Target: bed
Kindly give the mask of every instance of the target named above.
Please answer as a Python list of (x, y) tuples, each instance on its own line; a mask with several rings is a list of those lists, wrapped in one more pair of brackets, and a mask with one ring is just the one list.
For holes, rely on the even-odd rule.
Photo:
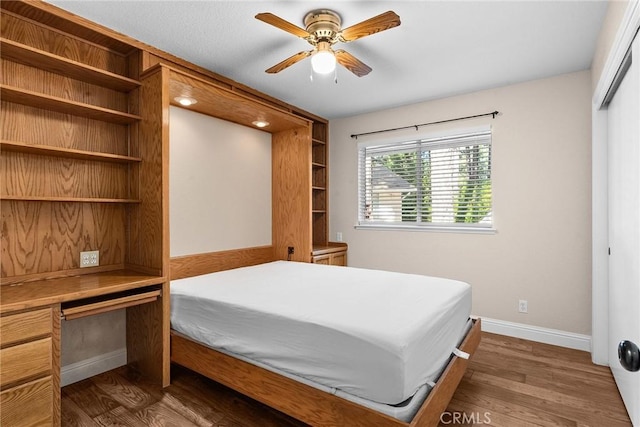
[(416, 426), (436, 425), (464, 372), (468, 354), (473, 353), (479, 342), (479, 321), (470, 321), (471, 293), (469, 284), (447, 279), (353, 268), (271, 260), (267, 258), (253, 262), (241, 262), (233, 269), (213, 268), (217, 273), (201, 274), (203, 269), (172, 270), (171, 297), (171, 360), (239, 391), (311, 425)]

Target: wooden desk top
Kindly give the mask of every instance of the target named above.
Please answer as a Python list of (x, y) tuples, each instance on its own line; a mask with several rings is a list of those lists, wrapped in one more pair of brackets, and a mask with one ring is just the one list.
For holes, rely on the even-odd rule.
[(104, 272), (42, 280), (37, 280), (0, 286), (0, 314), (12, 311), (27, 309), (113, 293), (166, 282), (164, 277), (143, 274), (129, 270), (116, 270)]

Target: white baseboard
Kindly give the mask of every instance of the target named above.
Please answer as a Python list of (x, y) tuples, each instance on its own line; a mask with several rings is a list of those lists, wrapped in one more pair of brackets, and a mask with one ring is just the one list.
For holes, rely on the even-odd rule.
[(91, 377), (127, 364), (127, 351), (125, 347), (112, 352), (100, 355), (61, 367), (61, 386), (65, 386)]
[(558, 330), (505, 321), (481, 317), (482, 323), (482, 330), (487, 332), (549, 344), (574, 349), (591, 352), (591, 337), (587, 335), (579, 334)]

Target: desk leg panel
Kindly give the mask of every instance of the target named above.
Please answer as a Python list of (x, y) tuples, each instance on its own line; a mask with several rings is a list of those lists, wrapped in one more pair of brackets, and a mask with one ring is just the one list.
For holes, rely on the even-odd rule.
[(169, 343), (169, 299), (168, 284), (164, 283), (162, 296), (152, 303), (143, 304), (127, 308), (127, 355), (128, 363), (153, 382), (163, 385), (168, 385), (169, 381), (168, 373), (169, 369)]
[(59, 304), (52, 306), (52, 374), (53, 409), (52, 423), (54, 427), (61, 427), (61, 391), (60, 386), (61, 364), (61, 308)]

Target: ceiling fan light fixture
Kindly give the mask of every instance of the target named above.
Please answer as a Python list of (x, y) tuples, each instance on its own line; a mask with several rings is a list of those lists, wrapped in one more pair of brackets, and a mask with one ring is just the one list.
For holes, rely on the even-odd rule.
[(346, 68), (357, 76), (362, 77), (373, 71), (370, 67), (343, 49), (333, 50), (333, 45), (339, 42), (346, 43), (399, 26), (401, 22), (399, 17), (394, 11), (388, 11), (343, 29), (340, 15), (330, 9), (319, 9), (308, 12), (304, 19), (305, 30), (271, 13), (266, 12), (257, 14), (255, 18), (289, 33), (306, 41), (313, 46), (312, 50), (298, 52), (264, 71), (270, 74), (275, 74), (302, 60), (311, 56), (312, 73), (310, 77), (313, 81), (313, 74), (328, 74), (334, 72), (337, 63)]
[(330, 48), (322, 48), (318, 47), (320, 48), (312, 55), (311, 59), (311, 63), (313, 71), (319, 74), (326, 74), (330, 73), (334, 71), (336, 67), (336, 60), (335, 56), (333, 52)]

